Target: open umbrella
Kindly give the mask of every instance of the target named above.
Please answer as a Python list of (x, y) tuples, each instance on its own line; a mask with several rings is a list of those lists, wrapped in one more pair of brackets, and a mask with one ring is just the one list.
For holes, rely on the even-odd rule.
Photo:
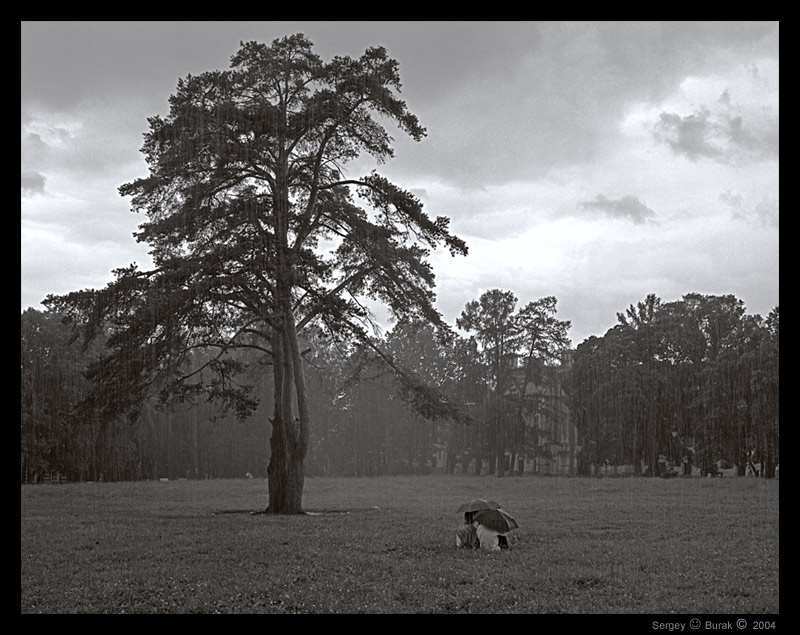
[(500, 505), (496, 502), (492, 500), (480, 499), (476, 499), (468, 503), (462, 504), (457, 511), (458, 513), (483, 511), (490, 510), (499, 509)]
[(483, 511), (479, 511), (474, 514), (473, 519), (488, 528), (499, 533), (504, 534), (519, 527), (514, 518), (504, 510), (498, 508)]

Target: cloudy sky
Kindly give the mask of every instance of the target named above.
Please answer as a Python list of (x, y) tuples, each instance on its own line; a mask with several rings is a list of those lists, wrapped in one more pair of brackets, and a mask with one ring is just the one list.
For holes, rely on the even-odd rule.
[(779, 250), (778, 152), (779, 74), (778, 22), (22, 22), (21, 27), (21, 308), (38, 307), (47, 294), (102, 287), (113, 278), (110, 270), (136, 262), (145, 269), (150, 263), (146, 248), (131, 237), (141, 221), (116, 188), (147, 173), (140, 149), (149, 116), (168, 113), (167, 102), (181, 76), (226, 68), (242, 40), (266, 42), (292, 33), (305, 32), (325, 60), (335, 55), (359, 56), (369, 46), (384, 46), (399, 63), (405, 101), (429, 133), (419, 144), (396, 132), (397, 158), (380, 171), (421, 198), (431, 216), (450, 216), (452, 230), (467, 242), (470, 252), (466, 258), (434, 253), (439, 310), (452, 325), (467, 302), (493, 287), (514, 291), (521, 305), (550, 294), (558, 297), (558, 318), (571, 320), (574, 345), (593, 335), (601, 336), (616, 323), (616, 313), (654, 293), (668, 302), (689, 293), (732, 294), (744, 301), (748, 313), (765, 315), (778, 304)]

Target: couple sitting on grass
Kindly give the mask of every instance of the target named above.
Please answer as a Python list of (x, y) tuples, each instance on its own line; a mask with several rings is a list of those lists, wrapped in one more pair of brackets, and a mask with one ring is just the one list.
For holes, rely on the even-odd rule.
[(494, 529), (488, 527), (475, 518), (477, 512), (468, 511), (464, 513), (464, 523), (459, 526), (456, 531), (456, 546), (475, 549), (480, 548), (492, 551), (498, 551), (502, 549), (508, 549), (508, 543), (506, 533), (502, 533)]

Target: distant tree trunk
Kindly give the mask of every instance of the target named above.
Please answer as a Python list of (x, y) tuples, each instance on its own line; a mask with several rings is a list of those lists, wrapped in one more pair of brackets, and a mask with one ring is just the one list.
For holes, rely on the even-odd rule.
[(194, 479), (199, 478), (200, 470), (199, 433), (199, 422), (196, 410), (192, 415), (192, 431), (193, 459)]
[(633, 450), (634, 476), (642, 476), (642, 453), (639, 447), (638, 436), (634, 429)]
[(452, 476), (455, 472), (456, 456), (455, 448), (448, 445), (446, 455), (446, 473)]
[(774, 479), (776, 475), (776, 464), (773, 456), (770, 452), (766, 461), (762, 466), (762, 476), (765, 478)]
[(483, 459), (484, 441), (486, 428), (485, 411), (481, 410), (472, 431), (471, 454), (471, 459), (474, 459), (474, 472), (475, 476), (480, 476), (482, 471)]
[[(570, 418), (567, 423), (568, 427), (569, 435), (569, 475), (574, 477), (577, 473), (576, 450), (577, 441), (576, 437), (577, 431)], [(639, 474), (639, 462), (637, 458), (636, 462), (636, 473)]]
[[(496, 416), (495, 458), (496, 464), (496, 475), (499, 479), (505, 477), (506, 468), (505, 445), (505, 423), (504, 416), (503, 401), (505, 394), (505, 386), (502, 381), (498, 381), (497, 391)], [(503, 369), (500, 367), (498, 373), (502, 373)]]

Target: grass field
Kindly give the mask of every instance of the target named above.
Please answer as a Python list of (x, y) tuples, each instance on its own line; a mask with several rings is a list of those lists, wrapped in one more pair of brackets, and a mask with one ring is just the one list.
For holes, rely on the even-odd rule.
[[(453, 613), (778, 614), (779, 581), (779, 482), (758, 479), (514, 478), (438, 476), (346, 479), (308, 478), (303, 502), (308, 515), (281, 517), (249, 514), (267, 505), (265, 480), (187, 481), (21, 486), (21, 613)], [(509, 550), (496, 553), (455, 549), (454, 530), (460, 521), (457, 506), (476, 497), (497, 499), (519, 522)]]

